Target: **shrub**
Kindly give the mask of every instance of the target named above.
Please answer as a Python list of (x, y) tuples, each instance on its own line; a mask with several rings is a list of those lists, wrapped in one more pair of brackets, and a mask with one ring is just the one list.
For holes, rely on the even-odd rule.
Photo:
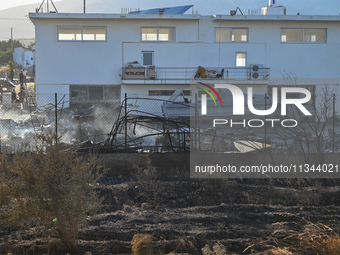
[(158, 201), (159, 186), (157, 182), (158, 174), (155, 167), (153, 166), (150, 158), (149, 155), (145, 155), (146, 159), (146, 165), (143, 167), (139, 165), (137, 165), (133, 166), (137, 169), (137, 173), (136, 175), (138, 182), (139, 186), (140, 185), (142, 190), (146, 192), (142, 195), (145, 195), (144, 199), (151, 204), (153, 208), (157, 205)]
[(340, 238), (339, 234), (328, 227), (320, 223), (311, 225), (312, 229), (306, 232), (301, 235), (301, 240), (302, 246), (304, 251), (314, 250), (317, 254), (324, 255), (336, 255), (340, 254)]
[(131, 242), (132, 247), (132, 251), (133, 255), (151, 255), (152, 253), (151, 235), (147, 234), (135, 234)]
[(8, 62), (13, 60), (13, 52), (15, 51), (10, 50), (6, 50), (8, 51), (2, 52), (0, 54), (0, 63), (8, 63)]
[[(36, 151), (32, 153), (17, 153), (11, 163), (5, 155), (1, 155), (0, 168), (0, 222), (12, 225), (21, 220), (25, 222), (32, 221), (40, 223), (54, 231), (71, 252), (77, 252), (77, 237), (80, 227), (87, 223), (88, 217), (94, 213), (100, 207), (100, 202), (96, 192), (93, 187), (100, 174), (98, 161), (93, 157), (83, 158), (74, 154), (71, 149), (66, 150), (57, 145), (52, 144), (52, 137), (42, 137), (40, 146), (37, 146)], [(43, 148), (47, 148), (46, 152)]]
[(205, 255), (225, 255), (227, 254), (226, 251), (225, 247), (221, 244), (220, 243), (216, 243), (213, 247), (213, 250), (210, 249), (208, 245), (204, 245), (206, 246), (200, 250), (202, 250), (202, 254)]
[(13, 81), (14, 75), (14, 66), (13, 61), (9, 61), (8, 64), (8, 78), (12, 81)]
[[(285, 217), (295, 217), (301, 220), (300, 224), (302, 223), (306, 223), (305, 229), (302, 233), (298, 234), (293, 234), (284, 238), (282, 241), (276, 241), (277, 245), (285, 247), (282, 249), (279, 247), (269, 250), (270, 254), (276, 255), (293, 254), (307, 254), (330, 255), (336, 255), (340, 254), (340, 236), (338, 232), (327, 226), (321, 223), (315, 224), (297, 215), (292, 214), (290, 213), (278, 212), (275, 214)], [(297, 253), (292, 253), (287, 250), (290, 250)]]

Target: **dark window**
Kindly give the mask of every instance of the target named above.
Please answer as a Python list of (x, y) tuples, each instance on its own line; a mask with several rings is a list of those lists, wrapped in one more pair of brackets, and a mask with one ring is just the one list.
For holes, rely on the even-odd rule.
[(153, 58), (152, 60), (153, 56), (153, 53), (151, 52), (143, 52), (143, 65), (153, 65), (153, 60), (152, 62)]
[(101, 86), (92, 86), (94, 87), (89, 87), (89, 99), (90, 101), (103, 100), (103, 87)]
[[(176, 90), (149, 90), (149, 96), (171, 96), (175, 91)], [(183, 91), (184, 95), (185, 96), (190, 96), (190, 90), (185, 90)]]

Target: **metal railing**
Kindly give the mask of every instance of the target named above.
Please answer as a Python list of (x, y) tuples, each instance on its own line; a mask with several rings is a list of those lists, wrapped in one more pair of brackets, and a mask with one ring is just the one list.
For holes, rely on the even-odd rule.
[(270, 77), (270, 68), (259, 67), (255, 72), (252, 67), (205, 67), (205, 76), (201, 76), (197, 74), (198, 67), (164, 67), (151, 66), (147, 67), (122, 67), (122, 79), (125, 80), (179, 80), (202, 79), (211, 79), (234, 80), (240, 79), (245, 80), (268, 80)]

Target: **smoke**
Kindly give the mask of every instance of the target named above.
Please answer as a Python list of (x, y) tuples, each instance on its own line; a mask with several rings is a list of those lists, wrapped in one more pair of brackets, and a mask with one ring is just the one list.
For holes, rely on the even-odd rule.
[(30, 121), (30, 116), (28, 112), (23, 112), (16, 108), (12, 108), (8, 109), (4, 108), (0, 108), (0, 132), (1, 152), (5, 149), (12, 152), (16, 151), (20, 147), (31, 142), (31, 140), (34, 134), (34, 129)]
[[(9, 151), (14, 152), (24, 144), (35, 147), (36, 143), (33, 135), (40, 134), (54, 134), (57, 132), (60, 143), (71, 144), (89, 141), (93, 144), (97, 144), (105, 141), (113, 135), (110, 134), (117, 120), (125, 116), (124, 107), (122, 110), (120, 100), (108, 102), (99, 102), (94, 104), (82, 103), (65, 108), (63, 102), (58, 103), (56, 113), (54, 106), (44, 107), (31, 112), (27, 109), (21, 110), (15, 107), (7, 109), (4, 108), (0, 109), (0, 140), (2, 149), (6, 148)], [(146, 147), (168, 145), (169, 135), (166, 130), (171, 133), (175, 130), (175, 126), (169, 125), (161, 115), (161, 105), (164, 101), (144, 100), (135, 99), (137, 100), (129, 100), (128, 107), (128, 118), (132, 120), (128, 124), (128, 139), (130, 146), (147, 148)], [(121, 123), (120, 132), (116, 137), (119, 143), (124, 143), (125, 139), (124, 134), (124, 124)], [(147, 114), (158, 108), (159, 115)], [(172, 139), (172, 143), (176, 145), (177, 135), (175, 134)], [(140, 119), (136, 116), (144, 116), (146, 120)]]

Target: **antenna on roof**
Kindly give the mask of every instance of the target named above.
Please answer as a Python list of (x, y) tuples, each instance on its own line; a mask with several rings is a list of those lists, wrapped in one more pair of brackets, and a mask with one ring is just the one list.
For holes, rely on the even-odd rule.
[(238, 9), (243, 16), (243, 14), (241, 10), (239, 7), (236, 7), (236, 10), (230, 10), (230, 15), (233, 16), (237, 14), (237, 11)]
[[(58, 13), (58, 12), (52, 0), (47, 0), (46, 1), (47, 6), (47, 10), (48, 14), (49, 12), (53, 13), (54, 12)], [(36, 9), (36, 13), (38, 13), (41, 9), (42, 11), (42, 7), (45, 1), (45, 0), (43, 0), (43, 1), (38, 9), (37, 7)], [(49, 11), (49, 1), (50, 1), (53, 6), (55, 10), (56, 11)]]

